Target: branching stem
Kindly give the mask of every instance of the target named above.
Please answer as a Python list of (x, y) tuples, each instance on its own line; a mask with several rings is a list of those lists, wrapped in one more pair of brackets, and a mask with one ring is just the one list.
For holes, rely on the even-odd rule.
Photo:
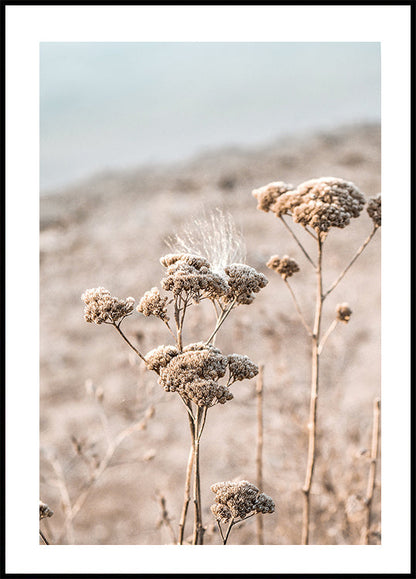
[(346, 267), (340, 274), (338, 277), (324, 294), (323, 296), (323, 300), (334, 290), (356, 260), (361, 254), (369, 243), (379, 228), (380, 227), (375, 225), (371, 233), (370, 234), (357, 251), (352, 259)]
[(316, 266), (304, 247), (296, 235), (284, 219), (283, 216), (279, 216), (284, 225), (288, 230), (296, 242), (307, 259), (316, 270)]

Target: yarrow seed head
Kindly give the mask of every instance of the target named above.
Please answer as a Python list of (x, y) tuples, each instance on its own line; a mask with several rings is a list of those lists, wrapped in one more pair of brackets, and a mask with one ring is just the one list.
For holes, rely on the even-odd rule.
[(268, 268), (269, 268), (281, 275), (284, 280), (288, 277), (299, 271), (299, 267), (295, 260), (286, 255), (282, 259), (277, 255), (273, 255), (266, 264)]
[(149, 370), (153, 370), (158, 373), (160, 372), (160, 369), (166, 367), (172, 359), (179, 354), (179, 350), (174, 346), (169, 345), (167, 346), (162, 345), (154, 349), (147, 353), (145, 357), (146, 365)]
[(111, 295), (109, 291), (102, 287), (85, 290), (81, 297), (85, 304), (84, 313), (84, 318), (86, 322), (99, 324), (104, 323), (116, 323), (132, 313), (134, 309), (134, 298), (129, 297), (124, 300), (118, 298)]
[(271, 209), (272, 206), (280, 196), (289, 191), (293, 191), (294, 187), (290, 184), (279, 181), (277, 182), (272, 182), (265, 186), (259, 188), (252, 191), (253, 196), (257, 199), (258, 203), (257, 209), (267, 212)]
[(242, 520), (250, 514), (261, 513), (273, 513), (275, 510), (275, 505), (271, 497), (261, 493), (257, 487), (246, 480), (238, 482), (229, 481), (225, 482), (218, 482), (211, 486), (211, 490), (216, 494), (215, 499), (215, 503), (211, 506), (211, 510), (217, 521), (224, 523), (237, 519)]
[(205, 298), (218, 299), (227, 293), (228, 289), (227, 283), (224, 277), (217, 273), (213, 272), (208, 261), (203, 257), (190, 254), (169, 254), (161, 258), (161, 264), (167, 268), (166, 275), (161, 282), (162, 287), (167, 291), (171, 291), (175, 297), (185, 293), (196, 302)]
[(352, 311), (349, 306), (348, 303), (337, 304), (337, 315), (336, 319), (344, 323), (348, 323), (352, 314)]
[(47, 518), (53, 516), (54, 512), (49, 507), (46, 503), (44, 503), (41, 501), (39, 501), (39, 519)]
[(232, 354), (227, 357), (228, 361), (228, 365), (230, 377), (233, 381), (240, 381), (246, 379), (250, 379), (257, 375), (259, 371), (258, 366), (249, 359), (248, 356), (236, 354)]
[(244, 264), (231, 264), (224, 269), (228, 277), (228, 284), (229, 288), (227, 293), (223, 298), (224, 303), (229, 303), (235, 300), (237, 304), (251, 304), (255, 297), (253, 294), (258, 292), (267, 285), (268, 280), (264, 274), (258, 272), (253, 268)]
[(367, 212), (376, 227), (381, 227), (381, 194), (378, 195), (369, 199), (367, 205)]
[(166, 304), (168, 300), (168, 297), (162, 297), (158, 288), (154, 287), (149, 291), (147, 291), (141, 299), (138, 306), (136, 308), (138, 312), (142, 313), (146, 316), (154, 316), (161, 319), (163, 321), (168, 322), (169, 318), (167, 315), (167, 309)]
[(278, 218), (289, 213), (295, 222), (312, 228), (319, 234), (325, 235), (332, 227), (342, 228), (348, 225), (352, 217), (358, 217), (365, 203), (364, 196), (353, 183), (339, 178), (329, 177), (325, 177), (317, 179), (312, 179), (304, 182), (295, 189), (286, 191), (276, 196), (275, 200), (268, 207)]

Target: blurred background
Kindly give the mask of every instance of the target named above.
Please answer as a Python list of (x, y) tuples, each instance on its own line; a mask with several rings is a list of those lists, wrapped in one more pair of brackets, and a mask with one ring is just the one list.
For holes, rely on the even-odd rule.
[(40, 43), (40, 180), (41, 192), (57, 189), (102, 170), (128, 168), (144, 164), (183, 160), (198, 153), (221, 146), (255, 147), (280, 137), (345, 124), (361, 122), (380, 122), (380, 47), (378, 43), (331, 42), (297, 43), (180, 42), (176, 43)]
[[(331, 175), (353, 181), (367, 198), (379, 194), (381, 183), (380, 126), (380, 45), (360, 43), (42, 43), (40, 50), (40, 442), (40, 497), (55, 513), (40, 526), (52, 544), (166, 544), (174, 541), (183, 501), (183, 488), (190, 441), (186, 413), (177, 395), (165, 393), (112, 328), (84, 323), (81, 295), (86, 288), (103, 286), (121, 298), (133, 296), (137, 301), (164, 276), (159, 258), (170, 251), (165, 242), (203, 214), (220, 209), (231, 216), (246, 242), (247, 263), (268, 277), (269, 283), (250, 306), (241, 306), (225, 321), (216, 341), (224, 353), (242, 353), (264, 367), (264, 456), (263, 491), (275, 500), (278, 513), (264, 516), (264, 541), (269, 544), (299, 544), (302, 513), (302, 486), (305, 474), (310, 372), (310, 344), (282, 280), (265, 266), (271, 255), (291, 255), (301, 266), (292, 284), (308, 322), (312, 317), (315, 298), (314, 272), (289, 233), (273, 215), (258, 211), (252, 190), (277, 179), (297, 185), (308, 179)], [(362, 499), (367, 489), (374, 400), (380, 393), (380, 232), (324, 304), (323, 331), (333, 322), (337, 303), (348, 302), (353, 312), (349, 325), (339, 324), (327, 343), (321, 362), (322, 382), (319, 402), (318, 453), (312, 496), (311, 544), (360, 544), (365, 517)], [(201, 445), (201, 486), (206, 544), (221, 544), (209, 507), (213, 499), (211, 484), (240, 477), (256, 483), (256, 379), (235, 384), (233, 401), (210, 409)], [(332, 230), (325, 245), (324, 286), (329, 287), (373, 228), (366, 210), (344, 230)], [(124, 321), (124, 331), (143, 353), (172, 340), (162, 322), (136, 314)], [(189, 343), (206, 339), (212, 330), (213, 312), (203, 304), (191, 308), (184, 338)], [(257, 544), (256, 523), (252, 518), (231, 533), (230, 544)], [(381, 542), (379, 474), (378, 470), (370, 542)], [(312, 238), (298, 230), (302, 242), (313, 252)]]

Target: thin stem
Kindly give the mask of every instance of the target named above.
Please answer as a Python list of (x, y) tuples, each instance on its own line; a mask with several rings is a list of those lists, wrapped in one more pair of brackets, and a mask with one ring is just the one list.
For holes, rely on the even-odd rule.
[(302, 251), (307, 259), (312, 265), (316, 270), (316, 266), (304, 247), (296, 235), (284, 219), (283, 216), (279, 216), (284, 225), (288, 230)]
[(207, 345), (210, 344), (220, 328), (223, 323), (233, 308), (237, 300), (236, 296), (232, 301), (227, 309), (223, 311), (217, 320), (216, 326), (210, 337), (206, 340), (205, 344)]
[(318, 354), (321, 355), (322, 351), (327, 340), (330, 335), (334, 330), (338, 324), (338, 320), (334, 319), (328, 328), (326, 332), (322, 338), (319, 344), (318, 350)]
[(120, 327), (120, 324), (113, 323), (114, 328), (118, 331), (121, 336), (135, 353), (146, 363), (146, 359), (145, 358), (141, 353), (129, 340), (122, 331)]
[(308, 335), (312, 336), (312, 331), (310, 327), (307, 323), (303, 315), (300, 307), (294, 292), (292, 288), (287, 279), (284, 279), (284, 281), (289, 290), (293, 300), (295, 307), (300, 319), (308, 334)]
[(203, 414), (202, 413), (202, 408), (198, 406), (194, 423), (194, 502), (195, 506), (194, 529), (192, 544), (195, 545), (203, 545), (203, 539), (204, 529), (202, 523), (201, 493), (200, 488), (200, 473), (199, 456), (200, 434), (198, 435)]
[[(263, 378), (264, 366), (260, 364), (256, 387), (257, 411), (257, 450), (256, 454), (257, 486), (259, 489), (263, 488)], [(262, 517), (257, 517), (257, 537), (259, 546), (264, 544), (263, 525), (263, 521)]]
[(371, 509), (374, 492), (379, 444), (380, 414), (380, 399), (376, 398), (374, 401), (373, 410), (373, 421), (372, 440), (370, 460), (370, 466), (365, 504), (366, 504), (366, 524), (363, 535), (363, 543), (367, 545), (370, 544), (369, 542), (371, 523)]
[(338, 277), (332, 284), (326, 292), (324, 293), (323, 298), (324, 299), (334, 290), (356, 260), (364, 250), (371, 240), (379, 228), (378, 226), (374, 226), (373, 230), (357, 251), (353, 258), (343, 271), (342, 271)]
[(184, 501), (180, 520), (179, 525), (179, 531), (178, 544), (181, 545), (183, 544), (185, 526), (188, 509), (190, 500), (191, 490), (191, 480), (193, 468), (194, 460), (194, 423), (192, 418), (190, 414), (188, 414), (189, 421), (190, 425), (191, 437), (191, 445), (189, 454), (187, 467), (185, 480)]
[(45, 544), (48, 545), (49, 545), (49, 543), (42, 531), (39, 528), (39, 532), (40, 536)]
[(180, 308), (178, 302), (181, 298), (180, 296), (176, 296), (175, 298), (174, 307), (174, 316), (177, 332), (176, 336), (177, 346), (180, 352), (181, 350), (182, 352), (182, 336), (180, 320)]
[(308, 428), (309, 432), (308, 439), (308, 447), (307, 464), (304, 485), (302, 489), (304, 496), (304, 501), (302, 527), (302, 544), (305, 545), (309, 544), (310, 508), (310, 492), (312, 483), (316, 454), (317, 407), (319, 384), (319, 351), (318, 347), (319, 341), (321, 323), (323, 298), (322, 297), (322, 256), (323, 242), (321, 238), (318, 239), (318, 261), (316, 270), (317, 278), (317, 286), (314, 327), (312, 337), (312, 362), (310, 404)]
[(231, 521), (229, 525), (225, 536), (223, 540), (223, 544), (226, 545), (229, 535), (234, 524), (234, 519), (231, 519)]
[(224, 540), (224, 536), (222, 530), (220, 522), (216, 519), (216, 521), (221, 537), (221, 538), (223, 542), (223, 544), (225, 544)]

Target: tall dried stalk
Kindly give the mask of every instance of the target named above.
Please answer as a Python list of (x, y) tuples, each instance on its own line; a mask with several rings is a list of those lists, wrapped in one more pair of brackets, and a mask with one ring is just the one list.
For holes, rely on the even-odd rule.
[(365, 502), (366, 513), (365, 526), (363, 533), (363, 544), (368, 546), (371, 532), (371, 510), (374, 493), (379, 445), (380, 417), (380, 399), (376, 398), (373, 405), (373, 423), (372, 436), (370, 460), (370, 465)]
[(302, 525), (302, 536), (301, 541), (303, 545), (309, 544), (310, 512), (310, 493), (315, 465), (316, 449), (317, 410), (319, 383), (319, 343), (322, 313), (323, 300), (322, 289), (322, 242), (320, 238), (318, 240), (318, 257), (316, 271), (317, 281), (316, 288), (316, 297), (315, 316), (312, 337), (311, 381), (310, 402), (308, 429), (308, 449), (305, 481), (302, 489), (304, 496), (303, 518)]
[[(330, 177), (307, 181), (296, 188), (282, 182), (276, 182), (252, 191), (258, 202), (258, 209), (275, 213), (292, 236), (310, 265), (314, 268), (316, 277), (316, 297), (313, 328), (309, 326), (303, 314), (296, 296), (287, 279), (300, 269), (295, 261), (288, 257), (272, 256), (267, 264), (269, 268), (280, 274), (289, 290), (298, 315), (311, 341), (311, 377), (308, 428), (308, 444), (305, 479), (302, 489), (303, 495), (303, 512), (301, 534), (301, 543), (306, 546), (310, 541), (311, 502), (310, 498), (316, 459), (316, 452), (319, 384), (320, 380), (319, 365), (320, 357), (327, 339), (336, 327), (338, 321), (348, 322), (351, 312), (347, 304), (341, 304), (337, 310), (337, 316), (321, 339), (321, 326), (324, 301), (339, 284), (351, 267), (367, 246), (381, 225), (381, 197), (371, 198), (368, 203), (367, 211), (373, 222), (373, 228), (371, 233), (359, 248), (348, 264), (326, 291), (323, 290), (322, 263), (324, 242), (331, 227), (343, 228), (350, 223), (350, 217), (358, 217), (365, 203), (364, 197), (354, 184), (340, 179)], [(284, 219), (284, 215), (291, 215), (296, 223), (300, 223), (304, 229), (317, 243), (317, 256), (315, 261), (307, 252), (302, 242)]]
[[(202, 244), (204, 250), (212, 248), (214, 252), (212, 263), (205, 256), (195, 252), (178, 252), (161, 257), (160, 263), (167, 269), (161, 283), (163, 289), (174, 294), (171, 298), (162, 296), (156, 287), (145, 293), (136, 310), (146, 316), (155, 316), (165, 323), (175, 340), (175, 345), (161, 345), (144, 355), (134, 346), (121, 329), (121, 322), (133, 313), (134, 298), (118, 299), (103, 287), (88, 289), (81, 297), (85, 304), (84, 319), (88, 322), (112, 325), (149, 370), (155, 371), (159, 377), (158, 381), (167, 392), (177, 392), (186, 409), (191, 435), (191, 445), (185, 476), (184, 499), (179, 523), (178, 544), (183, 544), (187, 517), (192, 497), (194, 508), (192, 545), (202, 545), (205, 531), (202, 518), (200, 458), (201, 437), (205, 426), (208, 408), (217, 404), (223, 404), (234, 398), (229, 388), (234, 382), (254, 377), (259, 369), (248, 357), (235, 354), (224, 355), (214, 344), (217, 334), (232, 310), (240, 304), (250, 304), (254, 299), (254, 294), (267, 285), (267, 277), (243, 263), (232, 263), (228, 261), (230, 255), (236, 256), (241, 243), (231, 238), (233, 230), (228, 220), (224, 231), (204, 229)], [(183, 332), (186, 314), (189, 308), (207, 298), (213, 303), (216, 314), (216, 325), (205, 341), (185, 345)], [(172, 304), (175, 328), (170, 328), (167, 307)], [(207, 243), (206, 232), (211, 233), (213, 244)], [(228, 379), (225, 384), (218, 383), (227, 373)], [(219, 222), (214, 219), (211, 224), (215, 226)]]
[[(259, 489), (263, 488), (263, 432), (264, 428), (263, 419), (263, 381), (264, 365), (259, 365), (259, 373), (257, 379), (256, 389), (257, 411), (257, 438), (256, 461), (256, 484)], [(263, 521), (262, 517), (257, 517), (257, 541), (259, 545), (263, 545), (264, 543)]]

